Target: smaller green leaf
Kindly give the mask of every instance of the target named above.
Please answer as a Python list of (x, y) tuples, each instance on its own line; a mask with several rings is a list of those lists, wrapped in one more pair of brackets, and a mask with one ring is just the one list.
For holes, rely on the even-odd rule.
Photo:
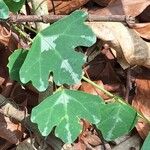
[(11, 54), (9, 58), (9, 62), (7, 66), (9, 69), (10, 78), (12, 79), (20, 82), (20, 80), (19, 71), (27, 55), (28, 51), (26, 50), (20, 49), (15, 50), (12, 54)]
[(102, 120), (98, 125), (98, 127), (101, 131), (103, 135), (104, 139), (108, 140), (109, 141), (113, 140), (131, 131), (137, 121), (137, 114), (135, 110), (124, 104), (123, 104), (116, 102), (114, 103), (108, 104), (103, 107), (101, 111), (102, 112), (101, 117), (102, 117), (101, 120)]
[(25, 0), (4, 0), (4, 1), (8, 7), (10, 11), (15, 13), (19, 11), (21, 9), (25, 2)]
[(143, 145), (141, 149), (142, 150), (150, 150), (150, 133), (149, 133), (145, 140)]
[(7, 19), (9, 16), (9, 10), (7, 6), (4, 2), (3, 0), (0, 0), (0, 19)]
[(55, 131), (55, 135), (63, 140), (64, 142), (68, 143), (72, 143), (82, 131), (82, 127), (80, 123), (80, 119), (86, 119), (91, 122), (91, 123), (96, 124), (101, 120), (100, 115), (99, 116), (101, 110), (100, 108), (105, 105), (103, 101), (97, 96), (91, 95), (80, 91), (66, 90), (62, 90), (57, 92), (49, 97), (48, 97), (37, 106), (36, 107), (32, 109), (31, 117), (31, 121), (38, 124), (38, 127), (40, 131), (43, 136), (47, 136), (56, 125)]

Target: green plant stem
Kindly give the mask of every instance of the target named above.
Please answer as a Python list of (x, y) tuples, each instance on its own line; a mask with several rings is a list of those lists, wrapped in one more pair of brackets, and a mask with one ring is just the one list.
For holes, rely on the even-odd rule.
[(138, 116), (150, 124), (150, 120), (144, 116), (141, 112), (138, 111), (133, 107), (122, 99), (121, 97), (113, 95), (113, 94), (108, 91), (104, 89), (105, 88), (101, 86), (96, 84), (96, 83), (92, 81), (84, 76), (83, 75), (82, 79), (89, 83), (103, 92), (107, 95), (112, 98), (114, 98), (114, 100), (122, 104), (128, 105), (130, 108), (135, 110), (136, 111)]
[(32, 44), (33, 40), (29, 37), (28, 36), (28, 35), (15, 25), (13, 25), (13, 28), (18, 32), (24, 37), (27, 39), (28, 39), (28, 42), (29, 40)]
[(110, 97), (112, 98), (116, 96), (114, 95), (108, 91), (103, 88), (103, 87), (98, 85), (94, 82), (84, 76), (81, 78), (86, 81), (92, 85), (100, 90)]
[(38, 32), (32, 28), (25, 24), (22, 24), (24, 27), (33, 32), (37, 34)]

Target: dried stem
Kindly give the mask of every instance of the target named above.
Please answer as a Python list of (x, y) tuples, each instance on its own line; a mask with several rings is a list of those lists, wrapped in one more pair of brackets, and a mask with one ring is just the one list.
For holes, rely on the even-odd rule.
[[(7, 22), (5, 21), (12, 23), (30, 22), (39, 22), (48, 23), (52, 23), (68, 15), (12, 15), (6, 20), (2, 20), (1, 18), (0, 22)], [(136, 21), (134, 17), (122, 15), (115, 15), (105, 16), (95, 15), (89, 14), (87, 20), (88, 21), (92, 22), (93, 21), (101, 22), (99, 21), (119, 22), (123, 22), (129, 24), (134, 24)]]

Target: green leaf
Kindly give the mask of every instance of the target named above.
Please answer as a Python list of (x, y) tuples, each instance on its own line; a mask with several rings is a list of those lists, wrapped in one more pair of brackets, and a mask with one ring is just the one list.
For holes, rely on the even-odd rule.
[(23, 65), (20, 71), (20, 77), (22, 82), (25, 83), (32, 81), (33, 86), (34, 86), (40, 91), (44, 91), (48, 87), (48, 83), (49, 73), (53, 73), (55, 84), (60, 85), (65, 83), (71, 85), (80, 82), (82, 75), (82, 66), (85, 61), (85, 56), (81, 53), (74, 51), (77, 46), (89, 46), (93, 45), (96, 41), (96, 37), (88, 26), (83, 23), (87, 17), (87, 13), (80, 11), (74, 11), (70, 16), (66, 17), (51, 25), (39, 33), (37, 35), (35, 38), (31, 48)]
[(77, 137), (80, 133), (82, 129), (82, 127), (80, 124), (80, 118), (83, 118), (88, 120), (92, 123), (97, 124), (101, 119), (98, 114), (100, 114), (100, 108), (104, 105), (105, 105), (101, 99), (97, 96), (91, 95), (80, 91), (66, 90), (62, 90), (58, 92), (47, 98), (39, 104), (39, 105), (32, 109), (31, 117), (31, 121), (38, 124), (38, 127), (40, 131), (43, 136), (47, 136), (52, 130), (56, 125), (55, 131), (55, 135), (60, 138), (65, 142), (68, 143), (72, 143)]
[(149, 133), (144, 142), (143, 146), (142, 146), (141, 150), (149, 150), (150, 148), (150, 133)]
[(4, 2), (3, 0), (0, 0), (0, 19), (7, 19), (9, 16), (9, 10), (7, 6)]
[(12, 0), (15, 2), (20, 2), (22, 0)]
[(16, 12), (17, 12), (21, 9), (25, 2), (25, 0), (4, 0), (4, 1), (8, 7), (10, 11), (15, 13)]
[(9, 74), (11, 79), (21, 82), (20, 81), (19, 71), (27, 55), (27, 52), (29, 51), (21, 49), (18, 49), (16, 50), (11, 54), (9, 58), (9, 62), (7, 66), (9, 69)]
[(124, 104), (119, 103), (115, 102), (115, 103), (108, 104), (103, 107), (101, 111), (102, 111), (101, 118), (102, 116), (101, 121), (98, 125), (98, 127), (101, 131), (103, 135), (104, 139), (108, 140), (109, 141), (113, 140), (131, 131), (132, 129), (135, 125), (137, 121), (137, 114), (135, 110)]

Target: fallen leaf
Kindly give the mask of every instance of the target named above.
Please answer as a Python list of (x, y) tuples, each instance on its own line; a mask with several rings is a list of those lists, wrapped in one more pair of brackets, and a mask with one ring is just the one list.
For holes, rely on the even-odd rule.
[[(150, 99), (149, 101), (150, 95), (150, 80), (144, 79), (136, 79), (136, 83), (137, 89), (136, 96), (134, 97), (132, 105), (139, 111), (147, 118), (150, 119)], [(137, 129), (141, 137), (144, 138), (147, 136), (150, 130), (150, 125), (142, 120), (140, 120), (136, 126)]]
[(8, 45), (9, 40), (11, 35), (11, 31), (10, 33), (6, 28), (1, 25), (0, 26), (0, 43), (5, 44), (3, 45)]
[(28, 89), (21, 88), (23, 87), (18, 83), (16, 83), (11, 92), (10, 98), (13, 99), (14, 102), (24, 107), (24, 110), (26, 106), (31, 107), (33, 107), (37, 105), (38, 101), (38, 99), (39, 93), (34, 92)]
[(128, 0), (118, 0), (121, 1), (125, 14), (125, 15), (130, 16), (136, 16), (140, 14), (149, 4), (150, 6), (150, 0), (136, 0), (132, 1)]
[[(97, 95), (101, 96), (104, 100), (107, 100), (111, 98), (105, 94), (100, 90), (94, 87), (90, 84), (86, 82), (82, 82), (82, 84), (79, 90), (83, 91), (90, 94)], [(101, 80), (97, 81), (94, 81), (95, 83), (103, 87), (105, 87), (103, 88), (118, 95), (123, 95), (123, 90), (125, 90), (122, 84), (117, 83), (115, 84), (105, 84), (105, 86)]]
[(84, 137), (83, 135), (81, 140), (84, 142), (86, 142), (93, 146), (97, 146), (101, 144), (102, 143), (99, 137), (95, 134), (90, 131), (86, 131), (82, 134), (84, 134)]
[(92, 29), (95, 34), (96, 34), (98, 38), (104, 41), (109, 44), (111, 48), (116, 51), (117, 59), (121, 66), (125, 69), (129, 67), (129, 66), (136, 65), (144, 66), (150, 68), (150, 43), (146, 42), (141, 38), (140, 38), (134, 30), (130, 29), (121, 23), (113, 22), (89, 22), (91, 23), (87, 23)]
[(148, 39), (146, 40), (150, 40), (150, 23), (137, 23), (133, 26), (133, 30), (134, 28), (135, 30), (139, 35), (140, 36), (143, 38)]
[(90, 13), (92, 13), (100, 15), (119, 15), (134, 16), (138, 16), (146, 7), (150, 5), (150, 0), (136, 0), (132, 1), (126, 0), (116, 0), (111, 3), (106, 7), (102, 9), (91, 10)]
[(11, 148), (13, 144), (2, 138), (0, 138), (0, 149), (2, 150), (6, 150), (10, 148), (10, 146)]
[(4, 26), (0, 25), (0, 85), (4, 84), (8, 77), (8, 74), (7, 67), (6, 67), (8, 62), (8, 58), (11, 53), (11, 51), (12, 51), (17, 48), (17, 46), (18, 42), (16, 41), (12, 35), (12, 32), (7, 30)]
[[(82, 84), (80, 88), (80, 90), (90, 94), (102, 96), (101, 97), (105, 100), (110, 98), (102, 92), (102, 91), (97, 89), (97, 88), (94, 87), (90, 84), (86, 82), (82, 82)], [(94, 81), (95, 83), (103, 87), (104, 86), (102, 82), (103, 81), (98, 80), (100, 81)]]
[(114, 67), (115, 63), (113, 59), (111, 54), (106, 52), (106, 51), (101, 50), (101, 53), (99, 54), (92, 60), (86, 64), (85, 69), (87, 73), (90, 78), (90, 79), (95, 80), (101, 80), (105, 83), (103, 84), (114, 83), (115, 83), (119, 81), (120, 81), (120, 80), (117, 75), (115, 71), (114, 70), (113, 65)]
[(144, 9), (142, 13), (137, 16), (136, 19), (140, 22), (146, 22), (144, 23), (148, 22), (146, 23), (150, 22), (150, 12), (149, 14), (150, 10), (150, 5)]
[(88, 2), (90, 0), (70, 0), (66, 1), (60, 0), (56, 1), (58, 0), (54, 0), (54, 5), (55, 7), (54, 9), (52, 3), (49, 2), (49, 6), (48, 4), (49, 8), (49, 11), (52, 12), (54, 11), (55, 8), (55, 11), (56, 14), (68, 14), (68, 13), (73, 11), (79, 8)]
[(100, 5), (101, 6), (106, 6), (112, 1), (114, 0), (91, 0), (93, 1)]
[(22, 129), (21, 124), (12, 122), (8, 117), (4, 117), (0, 112), (0, 124), (1, 122), (0, 129), (0, 137), (5, 139), (9, 141), (9, 142), (13, 144), (17, 144), (20, 140), (22, 136)]

